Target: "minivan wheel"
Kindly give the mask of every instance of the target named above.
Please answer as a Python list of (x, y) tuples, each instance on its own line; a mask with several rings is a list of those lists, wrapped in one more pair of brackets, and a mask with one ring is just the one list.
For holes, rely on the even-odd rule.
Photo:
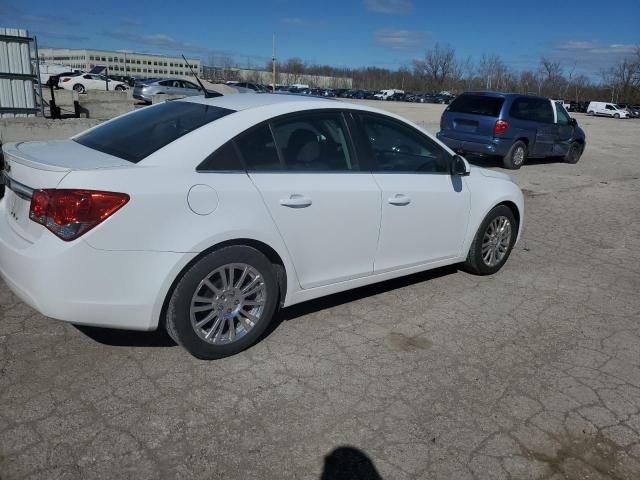
[(206, 255), (191, 267), (182, 277), (171, 294), (165, 317), (165, 326), (170, 337), (197, 358), (205, 360), (218, 359), (238, 353), (254, 344), (262, 335), (271, 321), (277, 305), (279, 295), (277, 279), (272, 264), (262, 253), (253, 248), (245, 246), (229, 246)]
[(466, 260), (462, 268), (470, 273), (478, 275), (490, 275), (500, 270), (508, 258), (516, 241), (518, 226), (511, 209), (504, 205), (498, 205), (489, 212), (479, 227), (472, 243)]
[(577, 142), (573, 142), (570, 147), (568, 151), (564, 158), (565, 163), (573, 164), (577, 163), (580, 159), (584, 149), (583, 145)]
[(511, 147), (507, 154), (503, 158), (503, 166), (508, 169), (519, 169), (523, 165), (525, 160), (527, 156), (527, 148), (526, 144), (522, 141), (516, 141)]

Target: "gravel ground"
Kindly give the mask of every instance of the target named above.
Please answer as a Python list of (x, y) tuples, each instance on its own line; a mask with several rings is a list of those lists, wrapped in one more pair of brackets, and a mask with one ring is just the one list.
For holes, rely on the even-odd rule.
[[(640, 121), (577, 117), (589, 136), (586, 153), (577, 165), (548, 162), (529, 163), (513, 175), (526, 193), (527, 213), (524, 235), (504, 269), (496, 276), (479, 278), (450, 267), (365, 288), (286, 309), (279, 317), (279, 324), (264, 341), (242, 354), (216, 362), (196, 361), (161, 333), (137, 333), (79, 328), (44, 318), (20, 302), (0, 283), (0, 478), (72, 478), (379, 479), (640, 479), (640, 264)], [(371, 102), (406, 116), (435, 132), (442, 106)], [(492, 168), (500, 168), (492, 161), (477, 161)]]

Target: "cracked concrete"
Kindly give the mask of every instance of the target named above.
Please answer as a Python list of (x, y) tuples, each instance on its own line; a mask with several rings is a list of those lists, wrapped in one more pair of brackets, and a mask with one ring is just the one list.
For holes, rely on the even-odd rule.
[[(640, 166), (637, 155), (640, 122), (577, 116), (587, 131), (589, 147), (578, 165), (534, 161), (513, 174), (526, 193), (527, 219), (524, 235), (505, 268), (496, 276), (480, 278), (447, 268), (345, 293), (285, 310), (272, 334), (250, 350), (217, 362), (196, 361), (161, 333), (138, 333), (80, 328), (46, 319), (21, 303), (2, 283), (0, 287), (0, 479), (123, 478), (337, 479), (342, 478), (401, 479), (597, 479), (632, 480), (640, 477)], [(436, 129), (442, 107), (377, 103)]]

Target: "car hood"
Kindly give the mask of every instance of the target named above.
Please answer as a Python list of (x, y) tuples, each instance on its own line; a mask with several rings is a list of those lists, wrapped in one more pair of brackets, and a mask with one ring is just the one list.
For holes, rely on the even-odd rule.
[(472, 165), (470, 165), (471, 173), (477, 173), (481, 175), (486, 177), (495, 178), (508, 181), (513, 182), (513, 179), (510, 175), (500, 172)]

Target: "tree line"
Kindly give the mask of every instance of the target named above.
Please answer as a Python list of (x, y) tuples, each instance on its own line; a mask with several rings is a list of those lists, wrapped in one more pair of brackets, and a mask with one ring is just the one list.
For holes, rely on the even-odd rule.
[[(471, 90), (491, 90), (535, 94), (570, 101), (582, 101), (594, 99), (623, 103), (640, 103), (640, 44), (632, 55), (621, 60), (609, 69), (600, 72), (598, 79), (594, 80), (578, 72), (575, 64), (566, 64), (545, 56), (541, 57), (537, 68), (517, 72), (509, 67), (498, 54), (486, 54), (477, 59), (459, 57), (450, 45), (437, 43), (421, 57), (416, 59), (410, 64), (394, 70), (377, 67), (341, 68), (328, 65), (309, 64), (298, 58), (291, 58), (277, 65), (278, 83), (296, 83), (296, 78), (311, 75), (318, 75), (338, 77), (349, 77), (353, 79), (353, 88), (371, 90), (387, 88), (397, 88), (402, 90), (438, 93), (444, 91), (455, 93)], [(269, 61), (264, 70), (272, 70)]]

